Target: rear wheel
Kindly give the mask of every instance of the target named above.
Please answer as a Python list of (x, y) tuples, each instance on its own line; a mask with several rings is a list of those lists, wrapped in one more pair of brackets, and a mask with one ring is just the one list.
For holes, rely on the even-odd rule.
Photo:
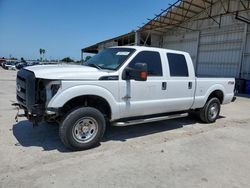
[(66, 147), (72, 150), (83, 150), (91, 148), (99, 144), (102, 138), (105, 131), (106, 125), (104, 117), (102, 113), (98, 110), (94, 108), (90, 107), (81, 107), (83, 108), (79, 108), (72, 111), (67, 115), (66, 116), (59, 129), (59, 135), (62, 141)]
[(220, 113), (220, 102), (218, 98), (212, 98), (208, 100), (208, 101), (202, 109), (200, 110), (199, 115), (201, 120), (206, 123), (212, 123), (216, 121)]

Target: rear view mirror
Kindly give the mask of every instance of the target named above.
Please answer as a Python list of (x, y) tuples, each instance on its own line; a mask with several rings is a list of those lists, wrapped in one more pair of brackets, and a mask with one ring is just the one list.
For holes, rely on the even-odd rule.
[(122, 79), (127, 80), (133, 79), (137, 81), (146, 81), (147, 79), (147, 64), (145, 63), (136, 63), (134, 67), (135, 68), (131, 68), (129, 67), (125, 68), (124, 73), (123, 71)]

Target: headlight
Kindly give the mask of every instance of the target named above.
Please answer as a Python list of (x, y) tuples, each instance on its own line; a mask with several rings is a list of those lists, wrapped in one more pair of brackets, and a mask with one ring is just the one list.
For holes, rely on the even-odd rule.
[(46, 84), (46, 95), (47, 103), (49, 102), (54, 95), (56, 95), (56, 94), (60, 88), (61, 86), (61, 81), (50, 81), (50, 82)]
[(61, 86), (61, 84), (55, 84), (51, 85), (52, 98), (56, 93), (57, 93)]

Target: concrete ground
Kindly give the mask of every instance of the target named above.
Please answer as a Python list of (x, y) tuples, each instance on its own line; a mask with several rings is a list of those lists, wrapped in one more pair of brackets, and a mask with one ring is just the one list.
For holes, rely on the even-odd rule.
[(17, 124), (14, 120), (16, 111), (10, 104), (15, 101), (15, 71), (8, 71), (0, 68), (0, 187), (109, 187), (181, 187), (235, 187), (250, 187), (250, 99), (239, 97), (236, 102), (222, 107), (221, 117), (215, 124), (202, 124), (196, 119), (191, 117), (148, 124), (120, 128), (116, 127), (110, 129), (99, 147), (90, 150), (79, 152), (70, 152), (62, 145), (58, 136), (58, 126), (45, 124), (33, 129), (31, 123), (22, 118)]

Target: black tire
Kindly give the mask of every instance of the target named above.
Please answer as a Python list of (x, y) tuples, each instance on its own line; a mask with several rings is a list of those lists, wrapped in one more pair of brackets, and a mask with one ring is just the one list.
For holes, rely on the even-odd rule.
[[(62, 122), (59, 128), (59, 135), (64, 145), (71, 150), (77, 151), (82, 150), (84, 150), (92, 148), (98, 145), (100, 142), (104, 134), (106, 126), (105, 119), (102, 113), (98, 110), (94, 108), (90, 107), (82, 107), (73, 110), (65, 116), (65, 118)], [(94, 132), (90, 140), (89, 140), (84, 141), (80, 139), (87, 139), (86, 138), (85, 134), (90, 133), (89, 126), (93, 124), (96, 128), (95, 130), (96, 131), (90, 130)], [(87, 133), (82, 133), (85, 126), (89, 130), (86, 130)], [(89, 122), (87, 127), (84, 122), (88, 121), (86, 122), (90, 121)], [(80, 126), (80, 130), (76, 128)], [(84, 134), (83, 138), (80, 134)]]
[[(200, 110), (199, 115), (201, 120), (206, 123), (214, 123), (217, 119), (219, 117), (221, 105), (220, 106), (220, 102), (218, 98), (212, 98), (208, 100), (204, 107)], [(217, 111), (213, 113), (211, 112), (212, 108), (215, 108), (216, 106), (217, 110)]]

